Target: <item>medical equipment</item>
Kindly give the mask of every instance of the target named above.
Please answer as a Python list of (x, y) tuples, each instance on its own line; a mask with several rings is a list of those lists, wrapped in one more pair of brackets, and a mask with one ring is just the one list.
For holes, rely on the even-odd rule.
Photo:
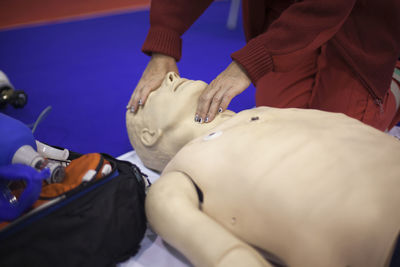
[(21, 122), (6, 115), (0, 113), (0, 145), (1, 149), (0, 154), (0, 166), (2, 166), (19, 163), (30, 166), (38, 170), (41, 170), (48, 167), (51, 173), (50, 177), (47, 181), (50, 183), (55, 182), (61, 182), (64, 177), (64, 168), (60, 163), (48, 160), (37, 152), (36, 148), (37, 148), (35, 140), (30, 129)]
[(25, 92), (21, 90), (15, 90), (13, 86), (8, 79), (4, 72), (0, 71), (0, 108), (4, 108), (7, 104), (11, 104), (14, 108), (21, 108), (25, 106), (27, 102), (27, 96)]

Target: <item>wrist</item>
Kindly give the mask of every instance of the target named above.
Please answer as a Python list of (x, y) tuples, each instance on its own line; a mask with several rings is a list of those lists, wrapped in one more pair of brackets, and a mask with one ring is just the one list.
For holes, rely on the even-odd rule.
[(250, 78), (246, 70), (241, 64), (234, 60), (233, 59), (232, 64), (237, 70), (241, 75), (243, 78), (250, 82), (251, 82)]
[(176, 63), (176, 62), (175, 58), (164, 54), (158, 53), (152, 53), (151, 58), (151, 60), (155, 60), (160, 61)]
[(179, 74), (176, 61), (175, 58), (164, 54), (156, 53), (152, 53), (152, 55), (150, 61), (148, 65), (148, 68), (152, 69), (157, 72), (165, 74), (166, 73), (172, 71), (178, 74)]

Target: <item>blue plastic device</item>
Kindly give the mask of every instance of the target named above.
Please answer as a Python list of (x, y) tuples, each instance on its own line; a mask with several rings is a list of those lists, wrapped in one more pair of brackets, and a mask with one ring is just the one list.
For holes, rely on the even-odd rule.
[(37, 149), (35, 140), (31, 131), (26, 125), (21, 122), (2, 113), (0, 113), (0, 166), (8, 165), (12, 163), (12, 159), (15, 153), (18, 149), (24, 145), (29, 145), (35, 150)]
[[(7, 220), (7, 221), (12, 220), (18, 217), (38, 199), (42, 185), (42, 180), (50, 177), (50, 170), (46, 168), (40, 172), (34, 168), (30, 166), (19, 164), (12, 164), (12, 160), (15, 153), (19, 148), (25, 145), (29, 145), (36, 151), (36, 143), (31, 131), (26, 125), (19, 121), (1, 113), (0, 114), (0, 221)], [(18, 199), (13, 195), (8, 185), (16, 180), (24, 182), (25, 186), (24, 190)]]
[[(11, 165), (0, 166), (0, 221), (10, 221), (16, 219), (34, 203), (39, 197), (42, 187), (42, 181), (50, 176), (50, 170), (46, 168), (40, 172), (29, 166), (21, 164), (13, 164)], [(12, 182), (15, 181), (25, 181), (25, 188), (21, 195), (17, 199), (8, 187), (8, 183)]]

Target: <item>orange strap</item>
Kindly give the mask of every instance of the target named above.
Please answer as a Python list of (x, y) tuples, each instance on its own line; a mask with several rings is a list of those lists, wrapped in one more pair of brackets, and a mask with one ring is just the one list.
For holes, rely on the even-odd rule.
[(92, 179), (97, 179), (101, 177), (101, 171), (104, 165), (110, 163), (105, 160), (103, 162), (101, 154), (95, 153), (89, 153), (91, 154), (86, 154), (72, 161), (65, 169), (65, 177), (62, 183), (58, 183), (48, 184), (43, 186), (42, 191), (40, 195), (41, 198), (51, 198), (56, 197), (70, 190), (75, 188), (80, 185), (83, 181), (84, 176), (90, 171), (95, 172), (96, 176)]

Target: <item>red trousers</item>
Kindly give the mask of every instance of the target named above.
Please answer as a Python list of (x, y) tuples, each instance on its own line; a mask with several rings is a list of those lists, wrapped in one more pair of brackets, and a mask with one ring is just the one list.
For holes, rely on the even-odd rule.
[[(333, 112), (340, 112), (354, 118), (383, 131), (390, 129), (400, 120), (399, 104), (400, 98), (399, 81), (393, 81), (390, 89), (386, 94), (381, 104), (376, 101), (358, 79), (347, 64), (341, 61), (337, 55), (327, 55), (326, 49), (322, 48), (321, 51), (288, 59), (284, 60), (276, 58), (275, 68), (280, 71), (270, 73), (259, 79), (256, 85), (256, 106), (267, 106), (283, 108), (291, 108), (289, 107), (316, 109)], [(291, 67), (286, 70), (286, 65)], [(295, 68), (292, 67), (295, 62)]]

